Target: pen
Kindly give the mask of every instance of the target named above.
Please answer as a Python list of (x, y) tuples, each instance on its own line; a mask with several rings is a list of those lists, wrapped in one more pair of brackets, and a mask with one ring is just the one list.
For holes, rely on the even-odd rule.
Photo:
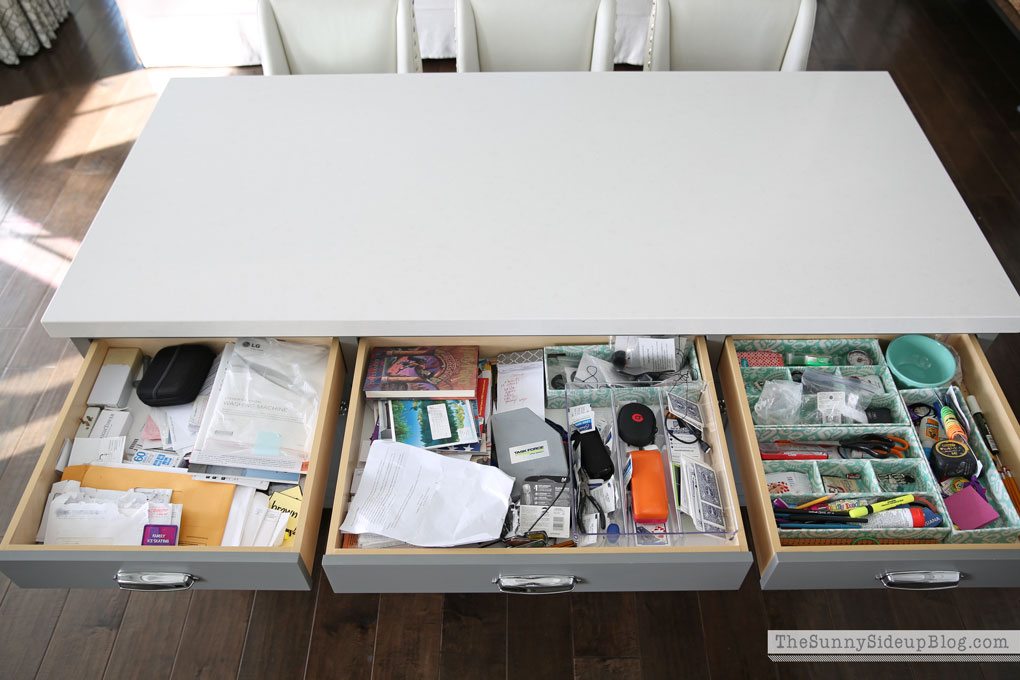
[(846, 515), (822, 515), (814, 514), (808, 515), (779, 513), (777, 512), (775, 517), (791, 521), (802, 522), (817, 522), (828, 523), (832, 522), (839, 523), (864, 523), (868, 521), (864, 518), (852, 518)]
[(832, 493), (815, 499), (806, 503), (796, 506), (794, 509), (800, 510), (801, 509), (809, 508), (814, 505), (826, 501), (832, 497)]
[(782, 452), (775, 452), (771, 453), (761, 453), (762, 460), (827, 460), (828, 456), (823, 453), (804, 453)]
[(784, 523), (778, 528), (785, 529), (859, 529), (864, 528), (864, 525), (858, 524), (831, 524), (827, 525), (792, 523)]

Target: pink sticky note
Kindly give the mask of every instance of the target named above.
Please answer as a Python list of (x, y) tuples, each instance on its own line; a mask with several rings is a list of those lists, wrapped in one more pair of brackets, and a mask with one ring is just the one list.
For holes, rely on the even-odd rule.
[(1000, 516), (993, 507), (981, 497), (974, 487), (968, 486), (962, 490), (949, 496), (944, 501), (952, 522), (962, 530), (980, 529)]

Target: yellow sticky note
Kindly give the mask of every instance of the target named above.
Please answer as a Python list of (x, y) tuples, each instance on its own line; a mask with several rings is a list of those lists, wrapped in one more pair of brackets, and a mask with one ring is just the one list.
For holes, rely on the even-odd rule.
[(296, 486), (281, 492), (276, 492), (271, 496), (269, 507), (279, 511), (289, 513), (290, 517), (287, 523), (284, 539), (282, 545), (288, 546), (293, 544), (302, 502), (300, 487)]

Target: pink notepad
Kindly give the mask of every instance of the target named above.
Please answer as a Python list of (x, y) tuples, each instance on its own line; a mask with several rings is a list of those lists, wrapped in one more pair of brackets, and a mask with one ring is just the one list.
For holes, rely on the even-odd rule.
[(962, 490), (949, 496), (944, 501), (952, 522), (962, 530), (978, 529), (985, 526), (999, 517), (995, 509), (970, 485)]

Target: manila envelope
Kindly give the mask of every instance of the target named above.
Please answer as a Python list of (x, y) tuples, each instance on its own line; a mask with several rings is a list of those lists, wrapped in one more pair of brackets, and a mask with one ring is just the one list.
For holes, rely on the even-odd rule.
[(197, 545), (220, 546), (236, 485), (213, 482), (196, 481), (188, 474), (89, 465), (67, 466), (61, 480), (77, 480), (84, 487), (122, 491), (138, 488), (173, 488), (171, 502), (183, 505), (178, 545)]

